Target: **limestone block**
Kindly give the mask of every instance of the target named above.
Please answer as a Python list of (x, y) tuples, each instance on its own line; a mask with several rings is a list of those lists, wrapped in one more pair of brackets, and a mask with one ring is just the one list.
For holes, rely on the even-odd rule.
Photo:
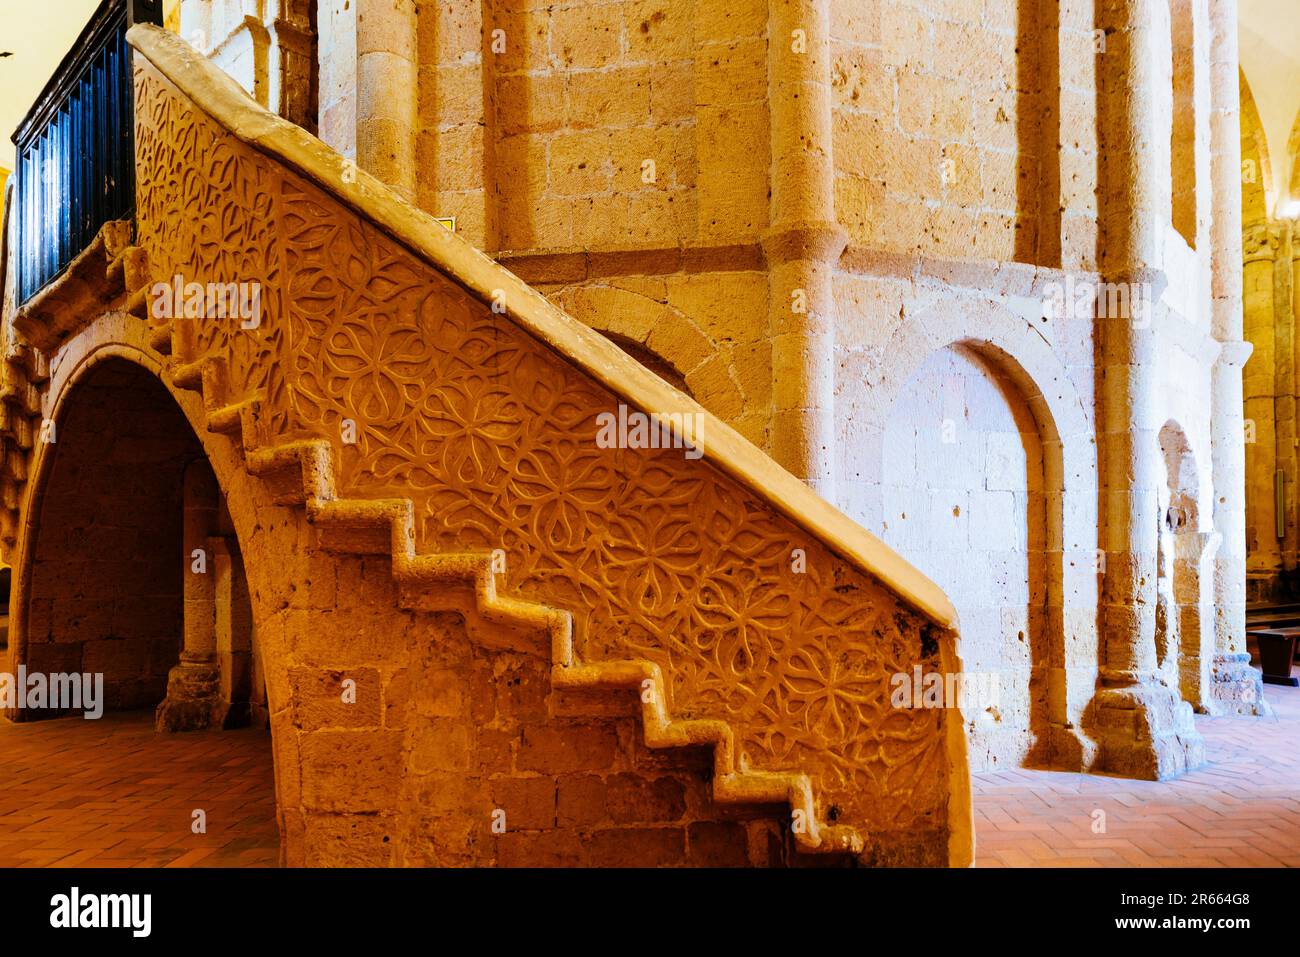
[(692, 80), (696, 107), (723, 107), (733, 104), (750, 103), (763, 100), (767, 94), (767, 44), (762, 37), (753, 37), (711, 46), (705, 55), (697, 56), (693, 63)]
[(551, 22), (550, 55), (557, 64), (566, 68), (599, 69), (609, 66), (622, 58), (624, 27), (622, 3), (600, 6), (584, 6), (555, 11)]
[(627, 59), (656, 63), (666, 63), (684, 59), (691, 54), (692, 29), (695, 19), (694, 11), (684, 5), (667, 0), (631, 0), (623, 5), (624, 29)]

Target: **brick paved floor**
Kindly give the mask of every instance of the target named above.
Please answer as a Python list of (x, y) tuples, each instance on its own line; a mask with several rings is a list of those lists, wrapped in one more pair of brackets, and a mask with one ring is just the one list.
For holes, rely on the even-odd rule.
[[(97, 722), (74, 718), (19, 724), (0, 720), (0, 866), (274, 866), (278, 853), (269, 735), (251, 730), (157, 735), (147, 713), (109, 714)], [(1300, 689), (1265, 688), (1276, 717), (1269, 719), (1197, 718), (1210, 758), (1207, 766), (1172, 782), (1142, 782), (1097, 775), (1017, 770), (974, 776), (978, 866), (1300, 866)], [(198, 807), (207, 813), (207, 834), (191, 833), (192, 811)], [(1094, 813), (1104, 811), (1105, 833), (1093, 833)]]
[[(1140, 782), (1105, 776), (1043, 771), (1014, 770), (974, 775), (978, 867), (1020, 866), (1157, 867), (1165, 866), (1252, 867), (1300, 866), (1300, 689), (1265, 686), (1266, 697), (1275, 710), (1275, 717), (1259, 719), (1197, 717), (1197, 726), (1206, 740), (1208, 765), (1170, 782)], [(1105, 833), (1093, 833), (1094, 813), (1104, 812)]]
[[(151, 712), (127, 712), (90, 720), (77, 717), (18, 724), (0, 718), (0, 866), (275, 866), (278, 850), (269, 732), (246, 730), (156, 735)], [(207, 834), (191, 833), (192, 813), (196, 808), (206, 812)]]

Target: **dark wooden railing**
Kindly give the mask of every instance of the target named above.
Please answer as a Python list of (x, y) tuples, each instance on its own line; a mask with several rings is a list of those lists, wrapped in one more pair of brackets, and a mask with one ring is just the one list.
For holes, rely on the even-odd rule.
[(134, 207), (134, 151), (130, 54), (124, 35), (130, 25), (140, 22), (162, 23), (162, 0), (103, 0), (13, 136), (17, 154), (16, 171), (17, 299), (23, 304), (53, 280), (90, 244), (104, 223), (129, 216)]

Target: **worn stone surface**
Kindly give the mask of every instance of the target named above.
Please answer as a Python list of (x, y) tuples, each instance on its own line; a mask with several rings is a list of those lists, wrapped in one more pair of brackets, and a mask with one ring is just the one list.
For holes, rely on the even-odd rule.
[[(1100, 733), (1089, 734), (1100, 670), (1150, 674), (1166, 695), (1205, 711), (1228, 707), (1257, 679), (1242, 669), (1246, 535), (1240, 384), (1245, 337), (1258, 347), (1246, 374), (1245, 415), (1270, 453), (1250, 447), (1252, 530), (1270, 521), (1272, 471), (1291, 462), (1291, 435), (1270, 412), (1292, 380), (1261, 376), (1260, 340), (1242, 333), (1235, 198), (1238, 171), (1231, 127), (1237, 106), (1235, 4), (862, 2), (601, 2), (562, 5), (418, 6), (420, 186), (416, 199), (428, 212), (460, 215), (466, 238), (505, 261), (591, 327), (633, 343), (693, 396), (960, 596), (966, 657), (989, 664), (1029, 650), (1027, 700), (965, 716), (1011, 744), (998, 760), (1034, 759), (1070, 768), (1105, 763)], [(1044, 313), (1051, 286), (1098, 283), (1152, 297), (1152, 324), (1123, 335), (1127, 317)], [(1160, 546), (1156, 532), (1170, 501), (1191, 496), (1197, 518)], [(953, 347), (973, 352), (984, 371), (967, 383), (931, 367)], [(1017, 417), (1020, 438), (990, 454), (979, 420)], [(900, 405), (938, 390), (958, 412), (918, 421)], [(1171, 598), (1157, 635), (1157, 566), (1164, 562)], [(1186, 461), (1171, 473), (1162, 464), (1164, 427)], [(985, 467), (1026, 473), (1011, 489), (988, 483)], [(971, 554), (998, 554), (987, 574), (969, 572)]]
[[(627, 402), (648, 410), (689, 401), (503, 273), (483, 263), (364, 177), (375, 206), (362, 215), (341, 202), (352, 188), (344, 170), (315, 170), (326, 154), (284, 135), (282, 162), (240, 141), (263, 116), (149, 28), (136, 28), (134, 39), (186, 78), (184, 94), (143, 59), (137, 60), (138, 243), (155, 275), (253, 283), (262, 291), (260, 325), (162, 318), (148, 324), (120, 311), (89, 322), (54, 355), (40, 407), (48, 419), (98, 371), (130, 360), (160, 377), (195, 429), (221, 492), (217, 508), (187, 480), (181, 547), (218, 538), (224, 508), (247, 575), (254, 651), (266, 687), (285, 863), (506, 864), (563, 862), (605, 865), (800, 863), (813, 849), (877, 864), (967, 864), (970, 854), (964, 746), (950, 711), (889, 706), (889, 676), (917, 667), (953, 671), (951, 608), (933, 585), (696, 406), (703, 458), (679, 449), (609, 448), (597, 440), (598, 414)], [(234, 591), (217, 576), (183, 592), (184, 651), (159, 720), (168, 729), (201, 723), (187, 712), (220, 696), (233, 682), (233, 638), (223, 638), (220, 607)], [(51, 523), (14, 542), (18, 566)], [(10, 655), (21, 662), (34, 644), (18, 627)], [(500, 314), (492, 281), (515, 297)], [(37, 448), (31, 470), (43, 477), (46, 456)]]
[[(220, 276), (224, 254), (199, 242), (204, 215), (177, 217), (174, 171), (215, 150), (235, 157), (215, 198), (257, 186), (270, 223), (294, 252), (292, 288), (266, 268), (247, 274), (264, 288), (266, 335), (244, 337), (217, 324), (195, 326), (187, 364), (224, 356), (231, 394), (262, 394), (257, 427), (263, 435), (337, 435), (340, 419), (359, 423), (358, 442), (333, 446), (340, 497), (411, 499), (419, 545), (437, 551), (505, 552), (498, 587), (511, 594), (568, 608), (583, 620), (582, 660), (645, 659), (664, 671), (668, 711), (722, 718), (735, 727), (748, 767), (776, 772), (796, 753), (803, 773), (828, 760), (812, 781), (832, 819), (862, 820), (875, 854), (921, 859), (946, 828), (945, 746), (941, 713), (913, 711), (886, 736), (887, 702), (871, 689), (922, 657), (919, 626), (889, 596), (808, 543), (808, 568), (791, 577), (785, 528), (749, 497), (732, 492), (681, 456), (602, 451), (593, 439), (577, 440), (611, 401), (365, 223), (342, 212), (316, 186), (272, 165), (196, 114), (162, 80), (141, 74), (139, 148), (150, 160), (142, 174), (141, 244), (165, 273), (177, 269), (202, 278)], [(478, 860), (484, 846), (472, 837), (492, 816), (470, 812), (479, 769), (520, 775), (610, 771), (626, 748), (603, 724), (547, 724), (545, 658), (539, 665), (529, 709), (513, 721), (487, 710), (480, 669), (438, 657), (440, 648), (464, 648), (463, 624), (447, 621), (421, 642), (421, 618), (398, 610), (422, 599), (397, 586), (386, 558), (331, 562), (337, 579), (323, 595), (304, 583), (276, 626), (255, 625), (267, 664), (273, 731), (278, 721), (276, 663), (349, 672), (367, 663), (384, 677), (356, 683), (357, 695), (374, 694), (389, 675), (404, 672), (410, 712), (385, 708), (384, 723), (336, 729), (300, 723), (317, 709), (294, 706), (301, 770), (303, 826), (310, 832), (320, 814), (394, 814), (398, 860)], [(795, 587), (812, 618), (789, 636), (747, 623), (780, 579)], [(444, 812), (448, 833), (427, 834), (430, 798), (420, 782), (426, 775), (459, 777), (462, 802)], [(708, 509), (712, 526), (678, 541), (673, 488), (684, 507)], [(870, 768), (901, 747), (913, 754), (904, 776), (881, 790)], [(481, 620), (478, 642), (545, 655), (547, 650)], [(363, 358), (395, 335), (405, 343), (409, 375)], [(690, 566), (635, 560), (666, 535), (663, 546), (690, 556)], [(722, 582), (747, 568), (741, 590), (720, 592), (690, 569), (719, 568)], [(603, 596), (584, 598), (584, 567), (593, 560), (606, 567)], [(758, 718), (765, 697), (785, 730), (796, 751), (773, 747), (769, 717)], [(421, 694), (445, 681), (455, 692), (424, 715)], [(463, 360), (487, 340), (498, 343), (475, 363), (495, 371), (484, 381)], [(383, 313), (356, 306), (377, 283), (386, 287)], [(536, 482), (591, 489), (575, 496), (529, 491)], [(353, 338), (370, 373), (354, 376), (352, 351), (336, 349)], [(360, 244), (354, 247), (325, 239), (318, 229), (326, 224)], [(919, 840), (899, 830), (902, 819), (927, 822)], [(289, 290), (315, 285), (309, 311)], [(771, 685), (771, 669), (788, 667), (799, 674)], [(239, 208), (217, 201), (209, 215), (227, 217)], [(434, 683), (417, 677), (434, 664), (442, 678)], [(818, 692), (846, 681), (862, 690)], [(308, 694), (312, 686), (299, 681), (290, 695)], [(283, 632), (274, 654), (268, 632)], [(680, 599), (695, 593), (697, 614)], [(489, 728), (496, 746), (478, 739)]]
[[(317, 5), (315, 117), (274, 106), (233, 41), (205, 51), (263, 104), (320, 134), (341, 157), (244, 107), (174, 48), (150, 48), (180, 89), (146, 71), (141, 81), (139, 242), (156, 272), (261, 282), (268, 322), (252, 335), (211, 324), (173, 333), (177, 358), (229, 435), (258, 445), (255, 503), (231, 518), (260, 530), (242, 549), (262, 663), (280, 765), (284, 837), (293, 861), (486, 862), (582, 863), (768, 861), (762, 824), (701, 813), (688, 780), (628, 764), (636, 718), (564, 686), (554, 649), (572, 649), (575, 662), (636, 660), (676, 719), (726, 717), (742, 765), (809, 774), (818, 815), (866, 825), (865, 863), (958, 860), (967, 744), (976, 768), (1028, 764), (1164, 778), (1204, 759), (1191, 711), (1254, 714), (1264, 707), (1243, 645), (1247, 569), (1263, 595), (1295, 565), (1294, 239), (1243, 170), (1266, 164), (1247, 89), (1237, 90), (1235, 3), (894, 0), (627, 0), (482, 4), (361, 2)], [(611, 404), (694, 411), (684, 392), (713, 414), (727, 455), (698, 464), (593, 448), (590, 421)], [(881, 678), (919, 662), (997, 683), (1000, 694), (930, 722), (872, 699)], [(488, 585), (420, 579), (424, 566), (393, 547), (393, 528), (430, 552), (502, 551)], [(222, 34), (285, 49), (289, 104), (313, 102), (291, 48), (222, 4)], [(534, 638), (501, 624), (503, 596), (578, 613), (577, 634), (533, 607)], [(784, 485), (791, 473), (887, 542), (890, 552)], [(490, 804), (529, 833), (496, 841), (481, 809)], [(288, 581), (257, 581), (256, 563), (292, 553)], [(0, 483), (14, 540), (25, 477)], [(877, 561), (878, 579), (843, 569), (844, 547)], [(915, 609), (962, 636), (931, 646)], [(690, 735), (657, 723), (654, 704), (642, 713), (649, 741)], [(440, 235), (403, 197), (431, 216), (456, 216), (458, 237)], [(1273, 473), (1289, 482), (1284, 516), (1273, 514)], [(504, 263), (532, 289), (476, 256), (460, 238)], [(730, 485), (738, 461), (764, 486)], [(792, 578), (793, 548), (808, 558), (810, 578)], [(716, 726), (690, 725), (695, 742), (720, 740)], [(586, 329), (604, 333), (637, 362), (626, 362)], [(601, 680), (632, 686), (639, 665)], [(343, 794), (334, 779), (376, 774)], [(239, 468), (214, 462), (224, 490)]]

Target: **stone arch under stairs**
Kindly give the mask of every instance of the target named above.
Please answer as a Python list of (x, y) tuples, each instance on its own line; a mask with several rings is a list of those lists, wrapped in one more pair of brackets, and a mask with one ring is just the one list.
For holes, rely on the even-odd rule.
[[(276, 546), (275, 540), (302, 533), (289, 509), (276, 509), (259, 482), (248, 474), (239, 451), (221, 436), (210, 431), (200, 395), (174, 387), (164, 359), (150, 347), (148, 329), (135, 318), (116, 310), (101, 314), (65, 342), (48, 367), (33, 422), (55, 424), (52, 443), (41, 440), (37, 431), (25, 469), (24, 493), (12, 525), (22, 531), (7, 544), (16, 579), (8, 653), (8, 672), (15, 673), (19, 665), (34, 667), (27, 632), (33, 616), (31, 604), (33, 567), (42, 533), (42, 506), (66, 409), (82, 393), (82, 386), (110, 366), (123, 366), (141, 372), (154, 384), (146, 398), (169, 397), (163, 400), (181, 416), (201, 457), (212, 469), (248, 575), (253, 630), (268, 680), (266, 686), (277, 800), (277, 818), (284, 838), (284, 795), (297, 789), (298, 760), (282, 727), (290, 707), (283, 678), (284, 651), (273, 623), (277, 608), (290, 602), (291, 582), (303, 580), (304, 567), (294, 567), (295, 550)], [(96, 425), (111, 436), (119, 424), (105, 416)], [(280, 551), (283, 561), (265, 562), (260, 557), (271, 551)], [(172, 559), (179, 569), (188, 559), (178, 550)], [(132, 701), (133, 705), (151, 707), (162, 699)], [(22, 709), (6, 717), (23, 719)], [(103, 556), (108, 562), (127, 556)]]

